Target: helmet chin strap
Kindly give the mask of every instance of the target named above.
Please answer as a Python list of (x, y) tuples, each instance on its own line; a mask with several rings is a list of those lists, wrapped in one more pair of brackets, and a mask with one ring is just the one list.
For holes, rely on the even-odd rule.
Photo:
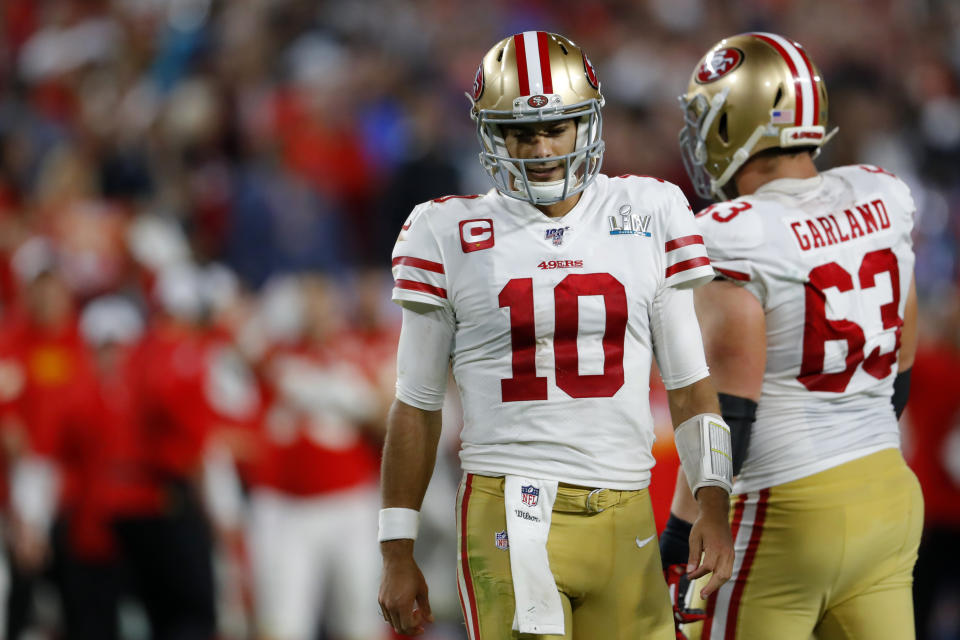
[[(529, 196), (533, 204), (554, 203), (560, 201), (563, 195), (566, 180), (562, 179), (561, 180), (542, 182), (535, 182), (527, 180), (526, 184), (528, 185), (529, 193), (525, 192), (524, 190), (512, 189), (513, 193), (522, 197)], [(581, 180), (578, 177), (575, 182), (567, 189), (568, 193), (580, 184)]]
[(713, 192), (723, 198), (725, 197), (720, 190), (732, 177), (736, 172), (750, 157), (750, 150), (753, 149), (767, 128), (763, 125), (759, 125), (754, 131), (748, 139), (745, 144), (735, 151), (729, 164), (721, 176), (712, 181), (712, 188)]
[[(711, 180), (711, 188), (714, 195), (722, 200), (728, 199), (722, 189), (731, 179), (736, 172), (750, 157), (750, 150), (754, 148), (761, 136), (765, 134), (766, 126), (759, 125), (744, 145), (733, 154), (730, 164), (719, 178)], [(814, 159), (819, 154), (822, 147), (838, 132), (838, 127), (836, 127), (824, 136), (814, 152)], [(806, 127), (805, 130), (814, 130), (821, 133), (824, 127)], [(799, 142), (791, 145), (781, 144), (781, 148), (788, 149), (792, 146), (802, 146)], [(782, 134), (781, 139), (786, 138)]]

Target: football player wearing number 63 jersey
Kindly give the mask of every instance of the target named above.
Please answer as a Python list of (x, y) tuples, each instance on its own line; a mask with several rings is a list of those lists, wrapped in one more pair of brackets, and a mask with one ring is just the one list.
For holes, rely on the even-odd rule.
[[(733, 578), (709, 598), (701, 637), (718, 640), (776, 637), (780, 640), (914, 638), (911, 581), (922, 524), (922, 498), (917, 480), (901, 458), (897, 419), (905, 404), (916, 339), (916, 313), (911, 236), (914, 206), (908, 187), (891, 173), (871, 165), (842, 166), (819, 173), (812, 160), (827, 139), (827, 94), (820, 74), (800, 44), (773, 33), (748, 33), (725, 39), (711, 48), (694, 71), (682, 102), (686, 123), (679, 137), (686, 166), (700, 196), (721, 201), (696, 215), (699, 229), (719, 278), (694, 293), (707, 355), (724, 414), (732, 429), (736, 479), (731, 517), (736, 553)], [(672, 515), (661, 544), (665, 564), (686, 561), (684, 521), (697, 513), (680, 477)], [(677, 604), (681, 618), (690, 612), (682, 602)]]
[(481, 159), (496, 187), (484, 195), (445, 197), (417, 206), (403, 226), (393, 254), (394, 300), (404, 307), (398, 357), (397, 398), (390, 415), (383, 460), (380, 535), (384, 571), (379, 600), (384, 618), (401, 633), (420, 633), (431, 619), (426, 585), (413, 557), (418, 511), (433, 468), (448, 366), (451, 362), (464, 409), (461, 458), (464, 474), (458, 497), (459, 589), (468, 636), (473, 640), (558, 636), (583, 639), (674, 639), (669, 597), (662, 577), (649, 495), (653, 426), (648, 400), (652, 359), (655, 355), (666, 385), (683, 465), (696, 492), (697, 515), (690, 538), (692, 575), (712, 574), (703, 590), (709, 595), (729, 576), (733, 555), (727, 518), (731, 443), (706, 366), (690, 290), (714, 277), (690, 208), (679, 188), (656, 178), (602, 175), (601, 109), (603, 101), (594, 67), (576, 43), (556, 34), (532, 31), (502, 39), (483, 58), (469, 95), (481, 145)]

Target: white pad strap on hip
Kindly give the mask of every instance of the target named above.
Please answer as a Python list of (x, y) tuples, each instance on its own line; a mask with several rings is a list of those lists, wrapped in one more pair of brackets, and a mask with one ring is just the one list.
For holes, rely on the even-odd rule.
[(705, 486), (719, 486), (726, 490), (728, 494), (732, 492), (732, 450), (730, 429), (721, 416), (710, 413), (703, 413), (688, 419), (675, 428), (675, 442), (682, 466), (691, 490), (695, 496), (698, 489)]
[(557, 493), (558, 482), (509, 475), (505, 476), (504, 495), (510, 561), (515, 597), (516, 611), (512, 628), (522, 633), (564, 635), (564, 619), (562, 603), (550, 566), (546, 547), (551, 523), (552, 509)]

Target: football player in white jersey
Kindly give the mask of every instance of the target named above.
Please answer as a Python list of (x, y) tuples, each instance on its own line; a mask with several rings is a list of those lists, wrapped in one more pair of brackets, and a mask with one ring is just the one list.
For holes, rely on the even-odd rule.
[[(720, 201), (696, 215), (717, 279), (696, 292), (695, 299), (708, 360), (733, 437), (736, 496), (731, 514), (736, 554), (733, 578), (708, 600), (703, 639), (907, 638), (914, 637), (910, 579), (921, 531), (923, 504), (917, 480), (902, 459), (897, 418), (905, 405), (916, 339), (916, 311), (911, 234), (915, 208), (908, 187), (893, 174), (871, 165), (844, 166), (818, 172), (812, 160), (833, 133), (827, 130), (827, 95), (821, 75), (799, 44), (774, 33), (747, 33), (719, 41), (700, 61), (681, 100), (686, 120), (679, 139), (686, 167), (700, 196)], [(683, 519), (697, 515), (680, 477), (671, 518), (661, 544), (665, 564), (685, 561)]]
[(403, 226), (393, 254), (394, 300), (403, 306), (396, 399), (389, 419), (382, 471), (383, 501), (380, 524), (384, 569), (379, 601), (385, 618), (398, 632), (419, 634), (430, 619), (427, 587), (413, 557), (418, 513), (433, 467), (448, 365), (452, 364), (464, 411), (461, 460), (465, 472), (458, 497), (459, 587), (465, 621), (470, 639), (559, 636), (585, 639), (674, 638), (673, 619), (661, 571), (649, 495), (653, 426), (648, 401), (651, 360), (656, 357), (666, 385), (684, 469), (696, 491), (699, 515), (690, 537), (693, 576), (714, 572), (704, 591), (711, 594), (729, 575), (733, 549), (727, 522), (730, 442), (704, 360), (690, 289), (714, 277), (688, 203), (678, 188), (654, 177), (600, 175), (602, 97), (594, 68), (578, 46), (561, 35), (532, 31), (505, 38), (485, 54), (469, 95), (482, 149), (480, 158), (496, 187), (482, 196), (447, 196), (417, 206)]

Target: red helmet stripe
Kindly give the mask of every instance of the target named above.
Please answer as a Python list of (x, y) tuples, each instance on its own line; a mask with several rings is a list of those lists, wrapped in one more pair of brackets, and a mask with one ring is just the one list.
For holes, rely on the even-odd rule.
[(520, 96), (537, 95), (553, 92), (551, 71), (550, 71), (547, 34), (543, 32), (530, 31), (514, 35)]
[(518, 34), (514, 36), (514, 42), (517, 64), (517, 69), (519, 84), (519, 92), (522, 96), (530, 94), (530, 88), (527, 67), (527, 61), (526, 50), (524, 42), (524, 34)]
[(797, 126), (812, 126), (819, 123), (819, 97), (812, 66), (800, 45), (779, 35), (770, 33), (752, 33), (751, 35), (768, 43), (776, 49), (786, 62), (793, 76), (796, 89), (797, 102), (795, 120)]
[(805, 51), (801, 46), (797, 45), (796, 48), (803, 60), (807, 73), (810, 77), (810, 81), (813, 97), (813, 124), (816, 125), (820, 124), (819, 119), (819, 92), (818, 87), (815, 81), (816, 77), (814, 73), (812, 65)]
[(542, 82), (542, 92), (545, 94), (553, 94), (551, 67), (548, 46), (548, 35), (544, 32), (537, 32), (537, 38), (539, 51), (540, 67)]
[(753, 36), (771, 45), (782, 57), (785, 61), (793, 77), (795, 87), (796, 103), (795, 126), (801, 126), (803, 122), (803, 95), (801, 79), (796, 66), (793, 61), (790, 55), (781, 44), (767, 34), (759, 33), (752, 33)]

